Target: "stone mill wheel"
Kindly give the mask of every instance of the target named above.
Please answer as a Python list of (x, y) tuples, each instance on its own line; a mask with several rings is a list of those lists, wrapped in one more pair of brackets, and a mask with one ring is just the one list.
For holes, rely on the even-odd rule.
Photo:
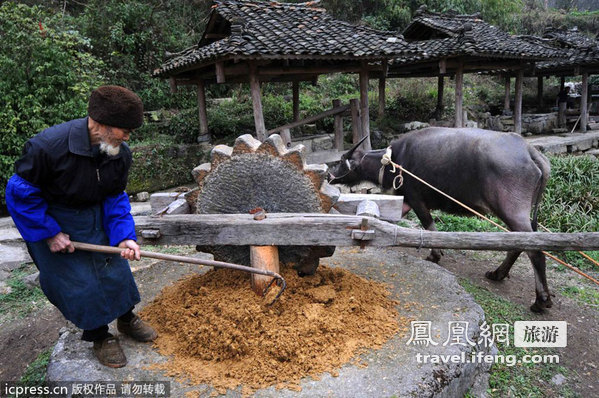
[[(327, 165), (306, 165), (303, 144), (287, 149), (279, 135), (272, 135), (263, 143), (248, 134), (237, 138), (232, 148), (225, 145), (216, 145), (211, 152), (211, 162), (200, 165), (193, 170), (193, 174), (199, 185), (199, 191), (196, 203), (196, 214), (223, 214), (242, 213), (247, 214), (258, 208), (264, 209), (267, 213), (327, 213), (339, 197), (339, 190), (326, 182)], [(295, 267), (300, 274), (313, 274), (318, 266), (319, 258), (331, 256), (335, 251), (335, 246), (278, 246), (280, 263)], [(250, 265), (250, 246), (198, 246), (196, 250), (212, 253), (216, 260), (246, 265)]]

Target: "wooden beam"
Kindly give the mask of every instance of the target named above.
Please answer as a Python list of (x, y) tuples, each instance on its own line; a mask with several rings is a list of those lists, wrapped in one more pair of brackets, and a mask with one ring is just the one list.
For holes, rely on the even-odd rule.
[(386, 84), (386, 76), (388, 69), (388, 64), (386, 59), (382, 61), (383, 70), (379, 78), (378, 91), (378, 117), (380, 118), (384, 117), (386, 102), (385, 92)]
[(168, 79), (170, 91), (171, 94), (176, 94), (178, 91), (177, 82), (175, 78), (171, 77)]
[(444, 58), (439, 61), (439, 74), (443, 75), (444, 74), (447, 72), (447, 60)]
[(261, 100), (261, 92), (260, 83), (257, 72), (257, 68), (255, 63), (251, 62), (250, 65), (250, 86), (253, 108), (254, 119), (255, 123), (256, 135), (257, 139), (263, 142), (265, 141), (267, 137), (265, 128), (263, 112)]
[(507, 114), (510, 110), (510, 91), (511, 79), (509, 74), (505, 74), (504, 89), (504, 113)]
[(211, 138), (209, 134), (207, 115), (206, 104), (205, 86), (203, 80), (199, 80), (197, 83), (197, 96), (198, 104), (199, 120), (200, 130), (198, 138), (198, 142), (210, 142)]
[(459, 67), (455, 75), (455, 127), (459, 128), (464, 127), (463, 114), (463, 68)]
[[(343, 246), (359, 246), (363, 241), (352, 240), (352, 230), (361, 228), (363, 219), (367, 219), (367, 228), (374, 231), (374, 239), (367, 242), (369, 246), (393, 246), (482, 250), (599, 250), (599, 232), (583, 233), (505, 232), (436, 232), (405, 228), (373, 218), (349, 215), (281, 213), (269, 213), (267, 218), (257, 222), (251, 214), (196, 214), (174, 215), (160, 217), (142, 216), (135, 218), (137, 236), (141, 244), (176, 245), (230, 245), (255, 246), (278, 245)], [(158, 238), (144, 238), (144, 230), (161, 231)]]
[(580, 133), (587, 133), (588, 117), (588, 77), (590, 76), (585, 71), (582, 75), (582, 87), (580, 103)]
[(523, 70), (518, 70), (515, 81), (515, 91), (514, 114), (514, 129), (516, 134), (522, 134), (522, 98), (523, 92), (522, 88), (523, 84)]
[(368, 70), (364, 64), (359, 74), (360, 94), (360, 112), (361, 110), (362, 137), (368, 136), (364, 143), (364, 150), (370, 150), (372, 149), (370, 137), (369, 109), (368, 96)]
[(543, 76), (538, 76), (537, 79), (537, 103), (539, 110), (540, 111), (543, 107)]
[(216, 62), (215, 65), (215, 69), (216, 79), (217, 83), (222, 84), (220, 83), (225, 83), (225, 72), (223, 62)]
[(300, 113), (299, 105), (300, 100), (299, 95), (299, 89), (300, 85), (299, 81), (295, 80), (292, 83), (292, 90), (293, 112), (293, 121), (295, 122), (299, 121)]
[[(343, 126), (343, 118), (340, 113), (339, 113), (334, 116), (334, 143), (335, 147), (338, 151), (342, 151), (344, 149), (343, 144), (344, 137)], [(341, 100), (335, 99), (333, 102), (333, 109), (341, 107)]]
[(350, 99), (351, 116), (352, 122), (352, 141), (355, 145), (363, 135), (362, 134), (361, 127), (362, 125), (360, 113), (360, 105), (358, 99)]
[(441, 119), (444, 108), (443, 102), (444, 92), (444, 76), (439, 74), (438, 79), (438, 91), (436, 108), (435, 113), (436, 119)]
[(345, 112), (349, 109), (349, 105), (344, 105), (325, 111), (307, 118), (305, 118), (296, 122), (289, 123), (267, 131), (269, 135), (285, 129), (291, 129), (305, 124), (314, 122), (323, 118), (331, 116)]

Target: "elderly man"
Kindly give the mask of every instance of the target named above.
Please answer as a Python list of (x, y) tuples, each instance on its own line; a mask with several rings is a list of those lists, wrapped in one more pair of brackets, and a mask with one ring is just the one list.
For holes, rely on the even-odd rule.
[[(139, 341), (153, 341), (158, 334), (133, 313), (133, 307), (141, 300), (127, 260), (140, 260), (140, 249), (137, 243), (128, 197), (124, 191), (132, 158), (130, 150), (125, 143), (133, 130), (143, 124), (143, 104), (135, 93), (121, 86), (102, 86), (91, 93), (88, 106), (88, 117), (74, 120), (48, 128), (26, 142), (22, 157), (15, 164), (15, 173), (9, 181), (6, 190), (7, 207), (17, 227), (27, 244), (30, 254), (40, 272), (41, 288), (51, 303), (57, 307), (67, 319), (83, 330), (82, 340), (93, 342), (93, 352), (103, 365), (116, 368), (125, 366), (127, 361), (116, 337), (109, 333), (108, 324), (117, 318), (117, 330)], [(75, 250), (71, 241), (117, 246), (123, 249), (121, 255), (102, 254)]]

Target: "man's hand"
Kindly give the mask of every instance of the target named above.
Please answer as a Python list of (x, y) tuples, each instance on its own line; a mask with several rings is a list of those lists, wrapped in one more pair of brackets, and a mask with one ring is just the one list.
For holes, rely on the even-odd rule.
[(46, 239), (46, 241), (49, 247), (51, 252), (55, 253), (59, 252), (66, 253), (66, 252), (70, 253), (74, 252), (75, 248), (70, 240), (70, 236), (62, 232), (60, 232), (53, 237)]
[(121, 253), (121, 257), (130, 260), (141, 260), (140, 248), (138, 244), (134, 240), (126, 239), (119, 243), (118, 247), (125, 249)]

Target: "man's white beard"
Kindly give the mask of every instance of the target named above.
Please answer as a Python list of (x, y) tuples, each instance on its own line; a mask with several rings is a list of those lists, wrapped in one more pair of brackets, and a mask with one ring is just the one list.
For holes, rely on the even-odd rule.
[(120, 145), (115, 147), (105, 142), (101, 142), (100, 145), (100, 151), (110, 156), (115, 156), (119, 154), (120, 150)]

